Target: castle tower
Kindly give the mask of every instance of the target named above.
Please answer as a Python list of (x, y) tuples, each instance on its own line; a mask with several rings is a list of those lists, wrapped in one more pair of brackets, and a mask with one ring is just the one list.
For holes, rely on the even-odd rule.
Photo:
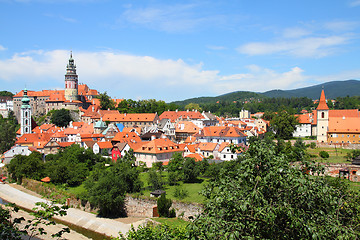
[(26, 134), (28, 134), (32, 132), (31, 125), (32, 127), (31, 118), (32, 113), (31, 111), (30, 100), (27, 95), (27, 90), (25, 87), (23, 97), (21, 101), (22, 101), (21, 109), (20, 111), (21, 135)]
[(320, 97), (319, 104), (317, 108), (317, 141), (320, 142), (327, 142), (327, 134), (329, 123), (329, 109), (326, 102), (325, 94), (323, 88)]
[(65, 77), (65, 99), (71, 101), (78, 100), (78, 76), (76, 73), (76, 65), (74, 64), (74, 60), (72, 57), (72, 51), (71, 53), (68, 65), (67, 66)]

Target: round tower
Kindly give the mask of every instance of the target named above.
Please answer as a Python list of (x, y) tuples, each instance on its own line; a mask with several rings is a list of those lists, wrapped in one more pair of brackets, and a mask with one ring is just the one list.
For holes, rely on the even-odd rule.
[(72, 57), (72, 53), (71, 51), (69, 62), (67, 65), (67, 67), (65, 77), (65, 99), (71, 101), (78, 100), (78, 76), (76, 73), (76, 65), (74, 64), (74, 60)]
[(32, 132), (32, 130), (31, 125), (32, 127), (31, 118), (32, 113), (31, 111), (30, 100), (27, 95), (27, 90), (25, 87), (24, 92), (24, 94), (22, 100), (21, 99), (22, 103), (20, 113), (20, 119), (21, 131), (21, 135), (26, 134), (28, 134)]

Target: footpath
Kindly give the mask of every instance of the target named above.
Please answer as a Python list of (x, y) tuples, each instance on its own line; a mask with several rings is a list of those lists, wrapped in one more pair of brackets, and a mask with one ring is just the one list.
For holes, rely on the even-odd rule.
[[(99, 217), (94, 214), (90, 213), (78, 209), (72, 208), (67, 209), (67, 215), (62, 217), (56, 216), (54, 218), (64, 222), (72, 224), (79, 227), (111, 237), (118, 237), (120, 232), (125, 235), (131, 228), (131, 224), (127, 224), (115, 220), (104, 218)], [(38, 202), (47, 202), (49, 201), (29, 194), (21, 191), (15, 188), (8, 184), (0, 184), (0, 198), (8, 202), (14, 203), (20, 207), (30, 210), (36, 206), (35, 203)], [(132, 224), (136, 228), (140, 225), (144, 224), (147, 220), (142, 220)]]

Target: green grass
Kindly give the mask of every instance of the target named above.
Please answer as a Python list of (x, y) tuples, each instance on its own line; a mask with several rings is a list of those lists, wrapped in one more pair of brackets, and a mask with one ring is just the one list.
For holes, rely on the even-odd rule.
[(190, 223), (182, 219), (178, 218), (167, 218), (159, 217), (157, 218), (152, 218), (153, 220), (162, 224), (167, 224), (168, 226), (175, 227), (185, 227)]
[[(206, 199), (201, 195), (199, 193), (207, 182), (207, 179), (200, 179), (203, 181), (200, 183), (184, 183), (180, 182), (178, 183), (182, 185), (182, 187), (188, 191), (188, 196), (183, 199), (178, 199), (174, 197), (174, 194), (176, 186), (174, 186), (164, 185), (163, 189), (164, 191), (165, 189), (167, 198), (168, 198), (172, 200), (176, 200), (189, 203), (195, 202), (196, 203), (202, 203)], [(152, 190), (148, 189), (148, 173), (143, 171), (140, 175), (141, 182), (142, 180), (144, 184), (143, 186), (144, 190), (142, 192), (144, 197), (150, 197), (150, 192), (152, 192)], [(166, 172), (162, 172), (162, 177), (164, 182), (166, 183), (167, 181), (167, 177), (168, 173)]]
[[(349, 163), (351, 162), (347, 161), (345, 157), (347, 153), (351, 152), (353, 150), (348, 149), (336, 148), (338, 149), (332, 148), (317, 148), (313, 149), (309, 148), (308, 147), (307, 152), (312, 155), (316, 155), (317, 156), (311, 159), (315, 160), (316, 162), (327, 163)], [(329, 153), (329, 158), (325, 159), (324, 159), (319, 156), (319, 152), (321, 151), (325, 151)]]
[(82, 183), (82, 184), (76, 187), (70, 187), (66, 190), (70, 193), (76, 196), (80, 196), (84, 193), (86, 193), (86, 190), (84, 186), (84, 183)]

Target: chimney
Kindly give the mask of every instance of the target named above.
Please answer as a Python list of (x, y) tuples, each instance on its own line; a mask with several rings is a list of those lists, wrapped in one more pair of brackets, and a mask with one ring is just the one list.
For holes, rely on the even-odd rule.
[(94, 112), (94, 106), (92, 106), (92, 112)]
[(175, 112), (178, 112), (178, 110), (177, 108)]
[(156, 136), (155, 135), (151, 135), (151, 141), (156, 139)]

